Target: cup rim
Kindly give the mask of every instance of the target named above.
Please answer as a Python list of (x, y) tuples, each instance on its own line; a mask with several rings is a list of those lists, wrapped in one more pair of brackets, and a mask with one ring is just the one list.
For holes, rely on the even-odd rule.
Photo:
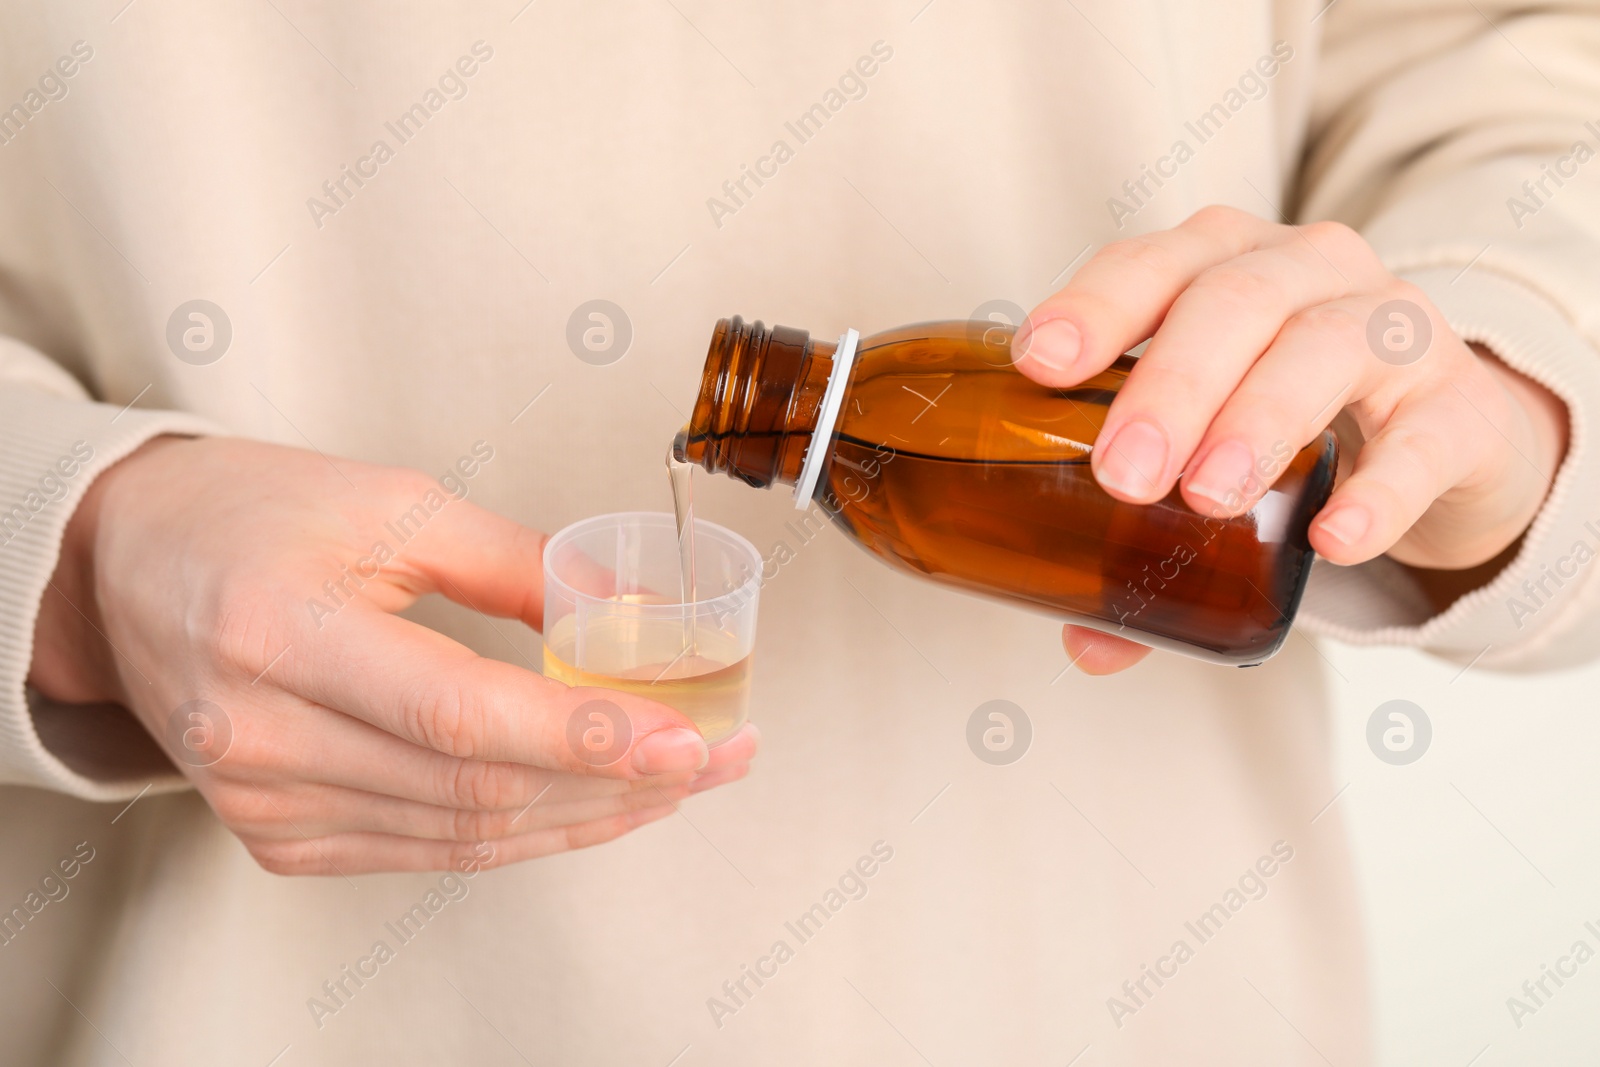
[(676, 515), (668, 512), (635, 510), (601, 514), (571, 523), (549, 536), (543, 547), (541, 561), (546, 597), (553, 586), (573, 603), (610, 604), (641, 615), (682, 616), (688, 614), (716, 613), (727, 601), (746, 601), (735, 606), (742, 609), (752, 602), (762, 583), (763, 558), (752, 542), (725, 526), (697, 517), (694, 521), (696, 537), (709, 535), (745, 555), (751, 564), (751, 575), (738, 586), (712, 598), (663, 604), (622, 604), (613, 600), (577, 590), (552, 572), (549, 562), (553, 550), (585, 533), (631, 520), (650, 527), (667, 528), (676, 534)]

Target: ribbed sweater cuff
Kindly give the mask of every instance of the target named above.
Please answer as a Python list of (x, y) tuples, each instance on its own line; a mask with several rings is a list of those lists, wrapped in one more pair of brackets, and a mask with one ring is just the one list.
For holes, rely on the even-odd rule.
[(1547, 388), (1565, 402), (1571, 419), (1568, 453), (1514, 560), (1487, 584), (1461, 597), (1443, 612), (1434, 613), (1407, 570), (1385, 556), (1360, 566), (1340, 568), (1320, 559), (1314, 567), (1300, 619), (1309, 630), (1353, 644), (1414, 646), (1462, 662), (1506, 669), (1564, 665), (1581, 657), (1571, 650), (1573, 631), (1599, 610), (1595, 570), (1588, 562), (1600, 555), (1600, 459), (1590, 438), (1594, 413), (1600, 406), (1600, 354), (1551, 304), (1513, 280), (1478, 269), (1462, 272), (1454, 268), (1421, 270), (1403, 275), (1424, 290), (1460, 338), (1486, 346), (1511, 369)]
[[(37, 786), (100, 802), (131, 797), (151, 782), (149, 768), (118, 768), (114, 740), (106, 735), (106, 715), (84, 712), (81, 729), (72, 725), (72, 708), (51, 707), (48, 748), (32, 715), (26, 681), (32, 657), (34, 632), (43, 594), (54, 572), (67, 523), (95, 477), (150, 439), (161, 434), (204, 435), (220, 432), (206, 421), (184, 413), (131, 409), (65, 398), (30, 386), (0, 385), (0, 782)], [(32, 694), (41, 707), (49, 703)]]

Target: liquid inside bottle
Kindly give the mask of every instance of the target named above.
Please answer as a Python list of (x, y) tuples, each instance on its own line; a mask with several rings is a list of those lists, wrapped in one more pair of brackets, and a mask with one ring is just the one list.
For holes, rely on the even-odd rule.
[(1218, 663), (1246, 666), (1260, 663), (1281, 647), (1303, 592), (1313, 557), (1306, 530), (1331, 491), (1338, 447), (1330, 432), (1297, 451), (1285, 446), (1257, 466), (1272, 486), (1249, 513), (1228, 519), (1196, 513), (1175, 492), (1151, 505), (1128, 504), (1111, 497), (1096, 483), (1088, 461), (1108, 408), (1136, 361), (1126, 356), (1079, 386), (1058, 390), (1033, 383), (1012, 366), (1010, 328), (987, 323), (939, 322), (902, 327), (862, 338), (829, 435), (813, 441), (837, 347), (793, 328), (747, 323), (737, 317), (717, 323), (692, 419), (673, 444), (676, 457), (759, 486), (797, 483), (809, 449), (820, 446), (820, 474), (811, 497), (851, 539), (891, 566), (967, 591), (1010, 600), (1107, 633)]

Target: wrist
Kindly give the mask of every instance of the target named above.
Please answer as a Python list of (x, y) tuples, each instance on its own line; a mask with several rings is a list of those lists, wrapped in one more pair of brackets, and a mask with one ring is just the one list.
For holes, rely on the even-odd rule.
[(1489, 349), (1474, 342), (1470, 347), (1478, 354), (1493, 376), (1524, 412), (1529, 422), (1532, 442), (1531, 454), (1525, 457), (1540, 473), (1546, 492), (1565, 458), (1569, 442), (1570, 414), (1564, 402), (1541, 384), (1511, 369)]
[(65, 703), (124, 702), (124, 690), (105, 622), (95, 566), (97, 544), (106, 526), (107, 501), (117, 483), (153, 454), (182, 440), (174, 437), (156, 437), (97, 476), (74, 511), (64, 531), (56, 566), (44, 591), (35, 628), (28, 683), (48, 697)]
[(1486, 346), (1471, 342), (1470, 347), (1480, 358), (1495, 380), (1524, 415), (1528, 429), (1522, 440), (1517, 461), (1533, 468), (1528, 474), (1533, 487), (1531, 498), (1521, 510), (1521, 521), (1506, 545), (1495, 556), (1475, 566), (1457, 569), (1436, 569), (1409, 567), (1435, 611), (1442, 612), (1460, 597), (1490, 582), (1515, 559), (1529, 526), (1540, 511), (1568, 450), (1571, 415), (1563, 401), (1543, 386), (1508, 367)]

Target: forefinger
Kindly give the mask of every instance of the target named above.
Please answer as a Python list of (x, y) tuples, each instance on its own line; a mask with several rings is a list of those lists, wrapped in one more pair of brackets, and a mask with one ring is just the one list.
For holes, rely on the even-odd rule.
[(1282, 239), (1290, 230), (1233, 208), (1213, 207), (1202, 210), (1176, 228), (1116, 242), (1101, 249), (1064, 287), (1032, 311), (1013, 340), (1016, 368), (1042, 384), (1057, 387), (1076, 384), (1108, 367), (1118, 356), (1152, 336), (1179, 295), (1207, 268)]

